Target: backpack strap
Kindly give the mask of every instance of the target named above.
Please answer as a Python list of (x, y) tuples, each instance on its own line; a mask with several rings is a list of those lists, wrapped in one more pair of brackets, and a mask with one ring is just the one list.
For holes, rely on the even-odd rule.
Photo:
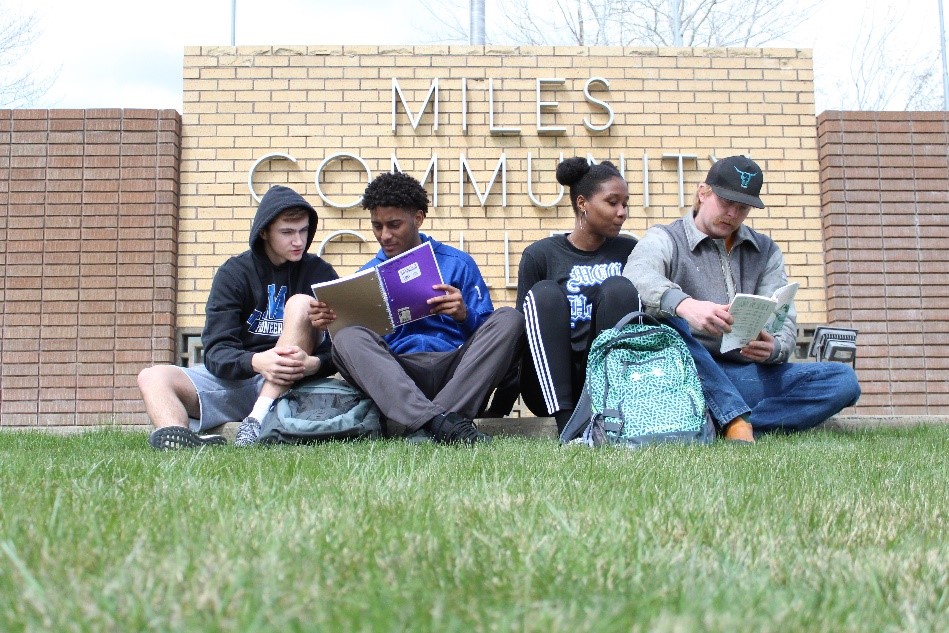
[(590, 422), (593, 415), (591, 399), (586, 385), (584, 385), (579, 399), (572, 414), (560, 435), (560, 442), (565, 444), (578, 437), (582, 434), (587, 424)]
[(651, 325), (659, 326), (660, 324), (658, 320), (642, 311), (634, 311), (629, 313), (619, 320), (612, 328), (618, 330), (620, 329), (634, 320), (639, 319), (640, 323), (647, 323)]
[[(589, 425), (594, 423), (594, 416), (591, 399), (587, 388), (584, 384), (578, 403), (559, 437), (560, 443), (565, 444), (583, 435)], [(619, 432), (624, 428), (620, 424), (604, 421), (601, 416), (596, 416), (600, 418), (599, 423), (606, 431)], [(612, 411), (605, 411), (603, 415), (610, 415)]]

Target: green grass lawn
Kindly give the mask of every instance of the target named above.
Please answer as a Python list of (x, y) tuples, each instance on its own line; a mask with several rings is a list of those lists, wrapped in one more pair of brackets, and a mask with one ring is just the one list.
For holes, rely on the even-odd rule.
[(105, 631), (910, 631), (949, 631), (949, 428), (933, 427), (910, 430), (770, 437), (752, 447), (718, 444), (708, 447), (660, 446), (637, 451), (560, 447), (551, 441), (505, 438), (471, 449), (385, 441), (239, 450), (232, 447), (160, 453), (147, 447), (144, 433), (100, 431), (67, 437), (21, 432), (0, 435), (0, 630)]

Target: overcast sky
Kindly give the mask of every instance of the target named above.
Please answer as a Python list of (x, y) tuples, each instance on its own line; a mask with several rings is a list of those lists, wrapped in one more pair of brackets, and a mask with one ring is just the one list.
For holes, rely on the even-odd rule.
[[(31, 107), (51, 108), (129, 107), (182, 109), (182, 58), (185, 45), (230, 45), (232, 0), (164, 0), (152, 3), (124, 0), (0, 0), (0, 6), (36, 14), (39, 37), (27, 61), (42, 74), (55, 73), (55, 82), (49, 92)], [(436, 42), (443, 30), (425, 9), (421, 0), (283, 0), (278, 2), (237, 0), (236, 44), (424, 44)], [(939, 58), (938, 0), (827, 0), (807, 26), (780, 44), (814, 49), (818, 113), (826, 109), (849, 109), (836, 93), (846, 91), (836, 83), (846, 82), (859, 29), (871, 28), (861, 20), (866, 7), (875, 7), (871, 16), (877, 29), (895, 20), (900, 30), (892, 39), (917, 57)], [(939, 82), (941, 95), (941, 67), (937, 61), (934, 81)], [(461, 23), (467, 24), (467, 15), (461, 15)]]

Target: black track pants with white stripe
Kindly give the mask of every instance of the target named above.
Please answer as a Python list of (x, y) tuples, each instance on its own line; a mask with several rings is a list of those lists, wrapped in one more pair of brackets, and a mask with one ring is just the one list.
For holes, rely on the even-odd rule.
[(573, 409), (579, 397), (585, 375), (587, 356), (592, 340), (604, 329), (610, 328), (628, 313), (640, 309), (639, 295), (633, 285), (626, 277), (617, 276), (606, 279), (590, 296), (592, 307), (591, 326), (585, 340), (572, 342), (573, 333), (570, 326), (571, 308), (564, 288), (552, 280), (543, 280), (534, 285), (525, 297), (523, 306), (528, 344), (524, 354), (521, 376), (521, 393), (524, 403), (534, 415), (543, 416), (552, 415), (558, 411)]

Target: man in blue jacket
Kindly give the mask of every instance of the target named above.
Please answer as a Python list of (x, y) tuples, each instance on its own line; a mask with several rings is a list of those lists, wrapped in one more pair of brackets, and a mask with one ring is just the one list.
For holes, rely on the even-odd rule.
[(173, 365), (158, 365), (141, 370), (137, 380), (148, 416), (156, 428), (149, 437), (149, 443), (158, 450), (225, 443), (222, 436), (201, 433), (226, 422), (243, 419), (234, 443), (238, 445), (252, 444), (259, 432), (260, 420), (276, 398), (305, 376), (325, 376), (336, 372), (330, 356), (330, 341), (325, 335), (328, 309), (312, 297), (310, 285), (339, 277), (327, 262), (306, 252), (313, 241), (317, 220), (316, 210), (292, 189), (275, 185), (263, 197), (253, 220), (249, 241), (250, 249), (227, 260), (215, 274), (206, 307), (206, 320), (202, 335), (205, 364), (186, 368)]
[(362, 268), (369, 268), (425, 242), (430, 242), (445, 283), (432, 287), (446, 294), (430, 299), (431, 316), (396, 327), (394, 332), (381, 337), (367, 328), (356, 326), (342, 328), (333, 338), (332, 356), (341, 374), (375, 400), (387, 421), (387, 434), (397, 436), (430, 436), (435, 442), (471, 444), (490, 440), (490, 436), (480, 433), (471, 421), (486, 408), (488, 398), (518, 359), (524, 325), (522, 314), (511, 308), (493, 309), (488, 290), (476, 263), (469, 255), (419, 232), (428, 210), (428, 194), (417, 180), (403, 173), (383, 173), (367, 186), (361, 204), (370, 211), (372, 230), (382, 250)]

